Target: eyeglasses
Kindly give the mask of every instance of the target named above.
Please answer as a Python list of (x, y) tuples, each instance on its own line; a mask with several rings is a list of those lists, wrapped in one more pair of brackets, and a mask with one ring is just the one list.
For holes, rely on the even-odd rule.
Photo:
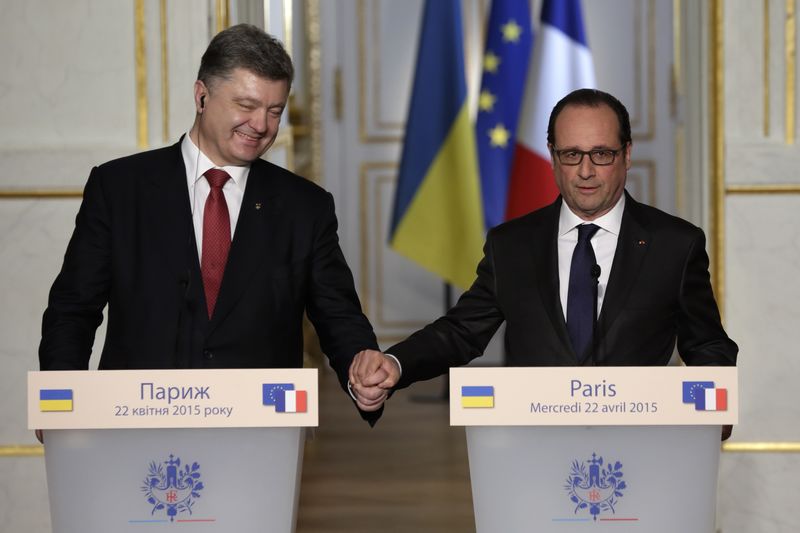
[(594, 165), (601, 166), (611, 165), (615, 160), (616, 155), (625, 149), (625, 144), (618, 149), (614, 150), (610, 149), (596, 149), (588, 151), (573, 149), (558, 150), (551, 148), (561, 164), (569, 166), (577, 166), (582, 162), (584, 155), (589, 155), (590, 160)]

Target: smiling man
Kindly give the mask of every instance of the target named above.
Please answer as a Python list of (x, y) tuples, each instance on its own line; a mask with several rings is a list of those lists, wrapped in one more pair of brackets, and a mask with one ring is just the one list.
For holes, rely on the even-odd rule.
[[(252, 25), (238, 25), (215, 35), (202, 59), (194, 90), (195, 120), (190, 132), (174, 145), (109, 162), (92, 169), (60, 274), (54, 282), (44, 316), (39, 356), (42, 370), (88, 369), (94, 335), (108, 304), (108, 328), (98, 368), (103, 369), (302, 367), (303, 357), (302, 321), (305, 311), (316, 328), (324, 352), (346, 388), (348, 367), (358, 352), (377, 348), (376, 338), (360, 306), (349, 269), (339, 246), (332, 196), (314, 184), (260, 158), (275, 141), (293, 77), (292, 62), (280, 42)], [(363, 415), (373, 421), (378, 414)]]
[(398, 388), (445, 373), (452, 366), (464, 365), (481, 354), (502, 322), (506, 323), (505, 343), (507, 363), (512, 366), (626, 366), (667, 365), (676, 347), (686, 365), (735, 365), (738, 347), (724, 332), (711, 286), (703, 231), (694, 225), (634, 200), (625, 190), (626, 174), (631, 165), (632, 140), (628, 111), (614, 96), (598, 90), (582, 88), (567, 95), (552, 109), (547, 134), (552, 166), (561, 196), (549, 206), (490, 230), (474, 283), (446, 315), (386, 351), (399, 359), (403, 373), (386, 371), (390, 366), (374, 351), (358, 355), (350, 371), (356, 397), (366, 402), (383, 396), (379, 388)]

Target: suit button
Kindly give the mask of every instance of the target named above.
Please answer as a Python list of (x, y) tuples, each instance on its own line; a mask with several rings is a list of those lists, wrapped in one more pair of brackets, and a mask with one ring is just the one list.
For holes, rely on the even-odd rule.
[(213, 352), (206, 350), (203, 352), (205, 359), (210, 360), (214, 358)]

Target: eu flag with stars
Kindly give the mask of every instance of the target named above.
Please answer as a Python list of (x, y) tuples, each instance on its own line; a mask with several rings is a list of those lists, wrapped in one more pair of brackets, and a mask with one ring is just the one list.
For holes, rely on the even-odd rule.
[(262, 401), (263, 405), (269, 405), (267, 406), (277, 405), (279, 392), (280, 391), (295, 390), (294, 384), (288, 383), (268, 383), (262, 385)]
[(714, 381), (684, 381), (682, 385), (682, 399), (683, 403), (696, 403), (698, 396), (703, 396), (706, 388), (714, 388)]
[(514, 154), (516, 129), (526, 80), (533, 38), (529, 0), (493, 0), (487, 30), (486, 47), (482, 62), (483, 71), (476, 124), (476, 136), (485, 225), (488, 230), (505, 220), (511, 168)]

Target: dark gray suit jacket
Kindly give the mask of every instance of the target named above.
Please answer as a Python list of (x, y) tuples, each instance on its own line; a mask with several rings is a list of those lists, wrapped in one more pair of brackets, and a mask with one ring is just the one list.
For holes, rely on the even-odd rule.
[[(637, 202), (627, 195), (618, 242), (600, 316), (597, 325), (595, 357), (587, 364), (617, 366), (666, 365), (670, 359), (676, 342), (682, 359), (689, 365), (735, 365), (738, 346), (725, 334), (710, 283), (704, 233), (701, 229), (683, 220)], [(498, 226), (489, 232), (475, 282), (446, 315), (388, 350), (401, 361), (404, 372), (398, 387), (445, 373), (450, 366), (463, 365), (482, 354), (487, 344), (502, 322), (506, 322), (505, 342), (507, 363), (512, 366), (571, 366), (580, 364), (569, 340), (559, 295), (557, 233), (561, 198), (543, 209)]]

